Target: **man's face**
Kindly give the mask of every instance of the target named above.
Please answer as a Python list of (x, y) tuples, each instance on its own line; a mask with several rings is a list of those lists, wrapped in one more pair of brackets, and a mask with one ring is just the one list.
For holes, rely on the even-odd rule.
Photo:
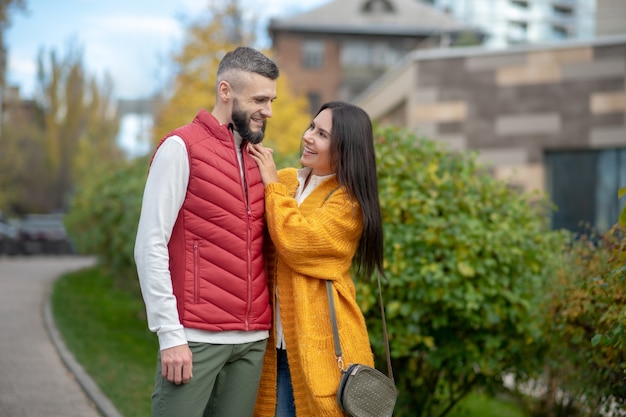
[(253, 74), (247, 74), (247, 79), (241, 91), (234, 94), (233, 101), (231, 118), (235, 129), (239, 134), (243, 140), (254, 144), (259, 143), (263, 140), (266, 124), (266, 120), (272, 116), (272, 102), (276, 97), (276, 82), (260, 75), (251, 73)]

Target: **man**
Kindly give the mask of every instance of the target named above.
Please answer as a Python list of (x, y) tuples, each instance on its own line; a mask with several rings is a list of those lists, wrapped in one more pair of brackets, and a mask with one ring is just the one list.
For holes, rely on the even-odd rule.
[(174, 130), (162, 140), (153, 156), (144, 192), (141, 213), (135, 245), (135, 259), (150, 330), (157, 333), (160, 351), (152, 403), (153, 416), (192, 417), (243, 417), (252, 415), (260, 377), (262, 362), (271, 323), (271, 314), (262, 254), (264, 205), (264, 189), (257, 165), (244, 150), (247, 143), (262, 142), (267, 118), (272, 116), (272, 102), (276, 97), (276, 80), (280, 73), (275, 63), (253, 48), (240, 47), (225, 54), (218, 68), (216, 84), (216, 102), (212, 113), (200, 110), (192, 123)]

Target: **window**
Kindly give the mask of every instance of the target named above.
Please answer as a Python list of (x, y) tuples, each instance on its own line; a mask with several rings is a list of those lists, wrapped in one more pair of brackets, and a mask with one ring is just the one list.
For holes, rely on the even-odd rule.
[(342, 45), (340, 55), (340, 60), (342, 67), (365, 67), (369, 65), (370, 57), (370, 46), (367, 42), (354, 41), (349, 42), (344, 42)]
[(557, 39), (564, 39), (569, 37), (570, 33), (569, 27), (568, 26), (560, 25), (552, 25), (552, 30), (553, 36)]
[(403, 55), (398, 49), (387, 43), (378, 41), (373, 42), (363, 41), (347, 41), (342, 43), (340, 53), (340, 58), (341, 66), (345, 68), (361, 68), (384, 69), (392, 66), (402, 59)]
[(509, 41), (513, 43), (519, 43), (527, 41), (528, 33), (527, 31), (528, 27), (528, 23), (520, 20), (521, 21), (510, 21), (507, 29), (507, 33)]
[(362, 11), (367, 13), (372, 12), (393, 12), (394, 10), (393, 4), (388, 0), (369, 0), (364, 3), (362, 7)]
[(509, 20), (510, 27), (515, 28), (524, 32), (525, 33), (526, 32), (528, 27), (528, 23), (526, 21), (518, 20), (511, 20), (510, 22)]
[(305, 68), (315, 69), (323, 67), (324, 59), (324, 52), (325, 50), (323, 41), (317, 40), (306, 40), (302, 42), (302, 66)]
[(626, 149), (616, 149), (614, 150), (605, 150), (597, 152), (596, 198), (596, 207), (595, 226), (604, 230), (609, 228), (616, 223), (624, 201), (618, 201), (617, 196), (618, 189), (626, 186)]
[(555, 15), (563, 17), (569, 17), (573, 15), (573, 9), (571, 6), (565, 5), (553, 5), (553, 10)]
[(371, 67), (376, 68), (387, 68), (392, 66), (398, 62), (401, 59), (393, 48), (386, 44), (382, 42), (376, 42), (371, 45), (370, 50), (370, 63)]
[(625, 203), (617, 199), (617, 192), (619, 188), (626, 186), (626, 148), (600, 150), (556, 152), (550, 152), (546, 154), (548, 189), (549, 195), (558, 208), (552, 215), (552, 227), (557, 228), (563, 228), (577, 232), (584, 233), (588, 232), (587, 226), (591, 226), (600, 230), (606, 230), (617, 222), (621, 206)]
[(526, 9), (529, 7), (529, 3), (528, 0), (511, 0), (511, 4), (519, 8), (523, 8)]
[(321, 105), (321, 95), (317, 92), (313, 91), (309, 91), (307, 94), (308, 101), (310, 114), (313, 115), (318, 111)]

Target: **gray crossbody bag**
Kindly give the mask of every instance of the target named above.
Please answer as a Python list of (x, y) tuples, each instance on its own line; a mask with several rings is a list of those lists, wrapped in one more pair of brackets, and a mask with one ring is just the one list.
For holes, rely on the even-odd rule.
[(348, 364), (347, 369), (345, 366), (338, 333), (338, 329), (331, 280), (326, 280), (331, 322), (334, 340), (335, 352), (341, 374), (341, 378), (337, 393), (337, 401), (341, 410), (349, 417), (391, 417), (397, 400), (397, 392), (393, 376), (382, 294), (379, 273), (378, 278), (379, 300), (381, 310), (388, 371), (388, 376), (374, 368), (361, 364)]

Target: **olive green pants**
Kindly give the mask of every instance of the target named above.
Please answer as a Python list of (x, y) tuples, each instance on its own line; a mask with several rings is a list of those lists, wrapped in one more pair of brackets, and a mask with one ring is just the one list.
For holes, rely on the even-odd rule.
[(188, 384), (177, 385), (166, 380), (161, 374), (161, 361), (159, 353), (155, 382), (155, 388), (152, 398), (152, 417), (248, 417), (252, 416), (256, 400), (262, 365), (267, 339), (258, 342), (229, 345), (218, 345), (189, 342), (193, 357), (193, 377)]

